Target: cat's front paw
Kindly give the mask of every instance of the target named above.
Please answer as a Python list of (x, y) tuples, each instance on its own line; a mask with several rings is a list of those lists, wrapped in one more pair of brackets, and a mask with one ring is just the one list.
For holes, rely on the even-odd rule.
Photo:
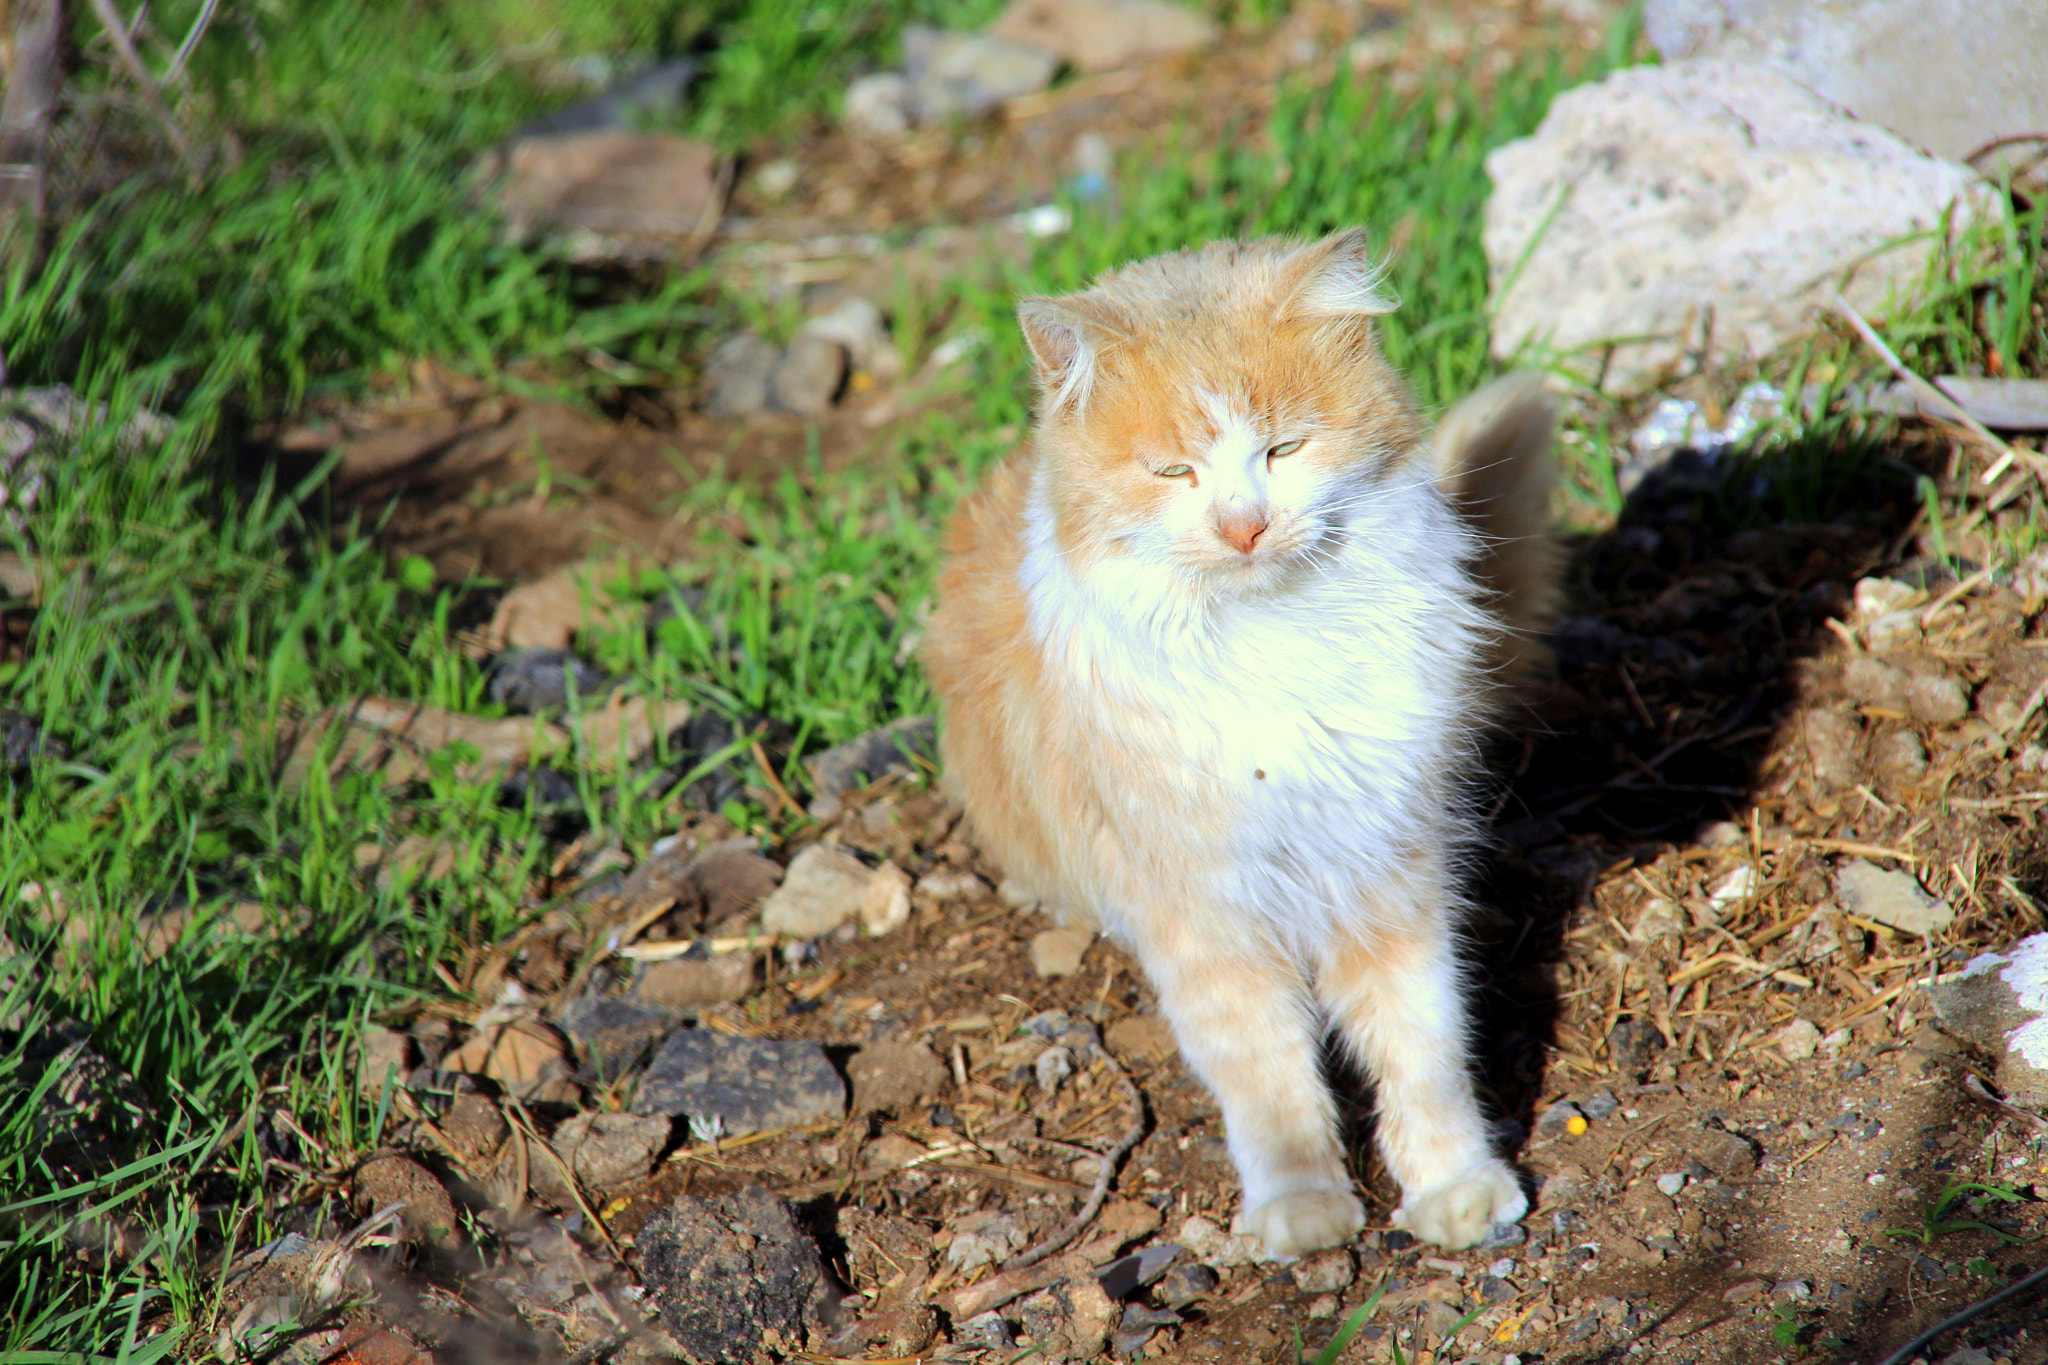
[(1271, 1199), (1248, 1211), (1243, 1220), (1243, 1230), (1260, 1238), (1269, 1257), (1286, 1261), (1313, 1251), (1342, 1245), (1364, 1224), (1364, 1207), (1349, 1190), (1323, 1189), (1296, 1192)]
[(1465, 1172), (1452, 1181), (1409, 1194), (1391, 1216), (1394, 1224), (1452, 1251), (1470, 1247), (1484, 1240), (1494, 1225), (1517, 1223), (1528, 1211), (1528, 1200), (1513, 1170), (1503, 1162), (1493, 1161)]

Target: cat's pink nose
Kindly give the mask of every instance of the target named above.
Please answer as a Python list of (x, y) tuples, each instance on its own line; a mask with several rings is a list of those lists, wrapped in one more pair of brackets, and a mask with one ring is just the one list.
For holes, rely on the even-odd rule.
[(1219, 515), (1218, 530), (1223, 539), (1243, 554), (1250, 555), (1270, 522), (1263, 510), (1247, 510)]

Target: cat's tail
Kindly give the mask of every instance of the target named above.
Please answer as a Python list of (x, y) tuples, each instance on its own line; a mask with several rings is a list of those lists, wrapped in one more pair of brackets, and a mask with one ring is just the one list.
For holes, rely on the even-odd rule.
[(1552, 450), (1556, 405), (1537, 374), (1520, 372), (1492, 381), (1453, 407), (1438, 425), (1433, 446), (1434, 475), (1451, 502), (1481, 536), (1483, 548), (1472, 570), (1487, 592), (1487, 605), (1506, 630), (1492, 658), (1503, 680), (1514, 680), (1551, 667), (1548, 637), (1559, 609), (1562, 554), (1552, 534), (1551, 497), (1558, 473)]

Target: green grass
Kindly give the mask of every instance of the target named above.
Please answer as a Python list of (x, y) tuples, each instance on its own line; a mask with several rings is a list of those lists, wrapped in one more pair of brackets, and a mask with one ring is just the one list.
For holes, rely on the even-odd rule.
[[(16, 381), (66, 381), (123, 409), (146, 399), (179, 414), (177, 437), (141, 451), (89, 436), (63, 462), (17, 551), (42, 565), (46, 582), (25, 658), (0, 665), (0, 706), (36, 717), (71, 755), (0, 779), (0, 929), (14, 955), (0, 970), (0, 1353), (69, 1352), (68, 1359), (153, 1360), (205, 1327), (230, 1250), (263, 1244), (304, 1214), (303, 1188), (266, 1165), (253, 1119), (284, 1111), (340, 1164), (376, 1142), (379, 1106), (348, 1075), (350, 1041), (371, 1017), (441, 990), (432, 968), (529, 920), (532, 875), (553, 858), (559, 821), (443, 770), (399, 790), (362, 775), (282, 781), (277, 726), (356, 696), (381, 693), (484, 714), (484, 676), (454, 645), (463, 584), (438, 589), (326, 511), (317, 477), (292, 487), (238, 481), (224, 434), (252, 417), (289, 416), (310, 398), (355, 395), (426, 356), (498, 381), (590, 390), (607, 381), (580, 362), (591, 350), (679, 380), (737, 302), (697, 276), (602, 278), (505, 239), (466, 199), (459, 172), (477, 147), (566, 96), (537, 80), (541, 64), (580, 45), (673, 53), (710, 31), (724, 39), (687, 123), (729, 145), (802, 125), (852, 64), (883, 58), (911, 2), (865, 8), (851, 29), (815, 21), (831, 8), (764, 0), (715, 6), (574, 7), (551, 48), (512, 4), (459, 7), (267, 8), (201, 46), (190, 110), (251, 129), (248, 160), (200, 185), (142, 181), (62, 228), (39, 266), (14, 265), (0, 301), (0, 338)], [(776, 482), (705, 480), (676, 511), (708, 529), (691, 563), (622, 588), (647, 599), (687, 586), (704, 596), (653, 636), (626, 630), (590, 643), (597, 660), (644, 692), (786, 723), (798, 755), (932, 705), (913, 653), (946, 512), (1024, 424), (1029, 378), (1009, 314), (1016, 293), (1069, 289), (1122, 260), (1232, 234), (1317, 233), (1360, 221), (1402, 238), (1385, 344), (1430, 404), (1443, 405), (1487, 374), (1484, 262), (1477, 238), (1487, 149), (1530, 128), (1570, 71), (1555, 62), (1509, 73), (1485, 96), (1447, 69), (1404, 98), (1362, 81), (1284, 85), (1262, 138), (1210, 147), (1175, 132), (1127, 156), (1111, 209), (1076, 205), (1077, 227), (997, 279), (888, 301), (914, 365), (947, 338), (983, 338), (884, 458), (833, 476), (805, 467)], [(2038, 214), (1970, 263), (1902, 339), (1919, 363), (1983, 363), (1982, 344), (2040, 368)], [(41, 1126), (48, 1066), (27, 1051), (67, 1020), (140, 1086), (118, 1161), (69, 1164)], [(579, 773), (577, 821), (637, 853), (675, 826), (677, 808), (643, 776), (613, 785)], [(251, 900), (310, 925), (275, 937), (200, 927), (151, 960), (136, 917), (181, 904), (209, 915)], [(364, 876), (356, 853), (409, 835), (446, 844), (458, 871), (440, 880)], [(175, 38), (197, 5), (172, 3), (151, 21)]]

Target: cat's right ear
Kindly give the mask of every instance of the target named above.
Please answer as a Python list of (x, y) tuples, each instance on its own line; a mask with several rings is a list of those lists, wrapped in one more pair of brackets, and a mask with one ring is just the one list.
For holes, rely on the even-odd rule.
[(1028, 297), (1018, 302), (1017, 317), (1034, 359), (1037, 382), (1048, 400), (1049, 412), (1084, 402), (1093, 385), (1100, 348), (1116, 335), (1115, 329), (1077, 296), (1063, 299)]

